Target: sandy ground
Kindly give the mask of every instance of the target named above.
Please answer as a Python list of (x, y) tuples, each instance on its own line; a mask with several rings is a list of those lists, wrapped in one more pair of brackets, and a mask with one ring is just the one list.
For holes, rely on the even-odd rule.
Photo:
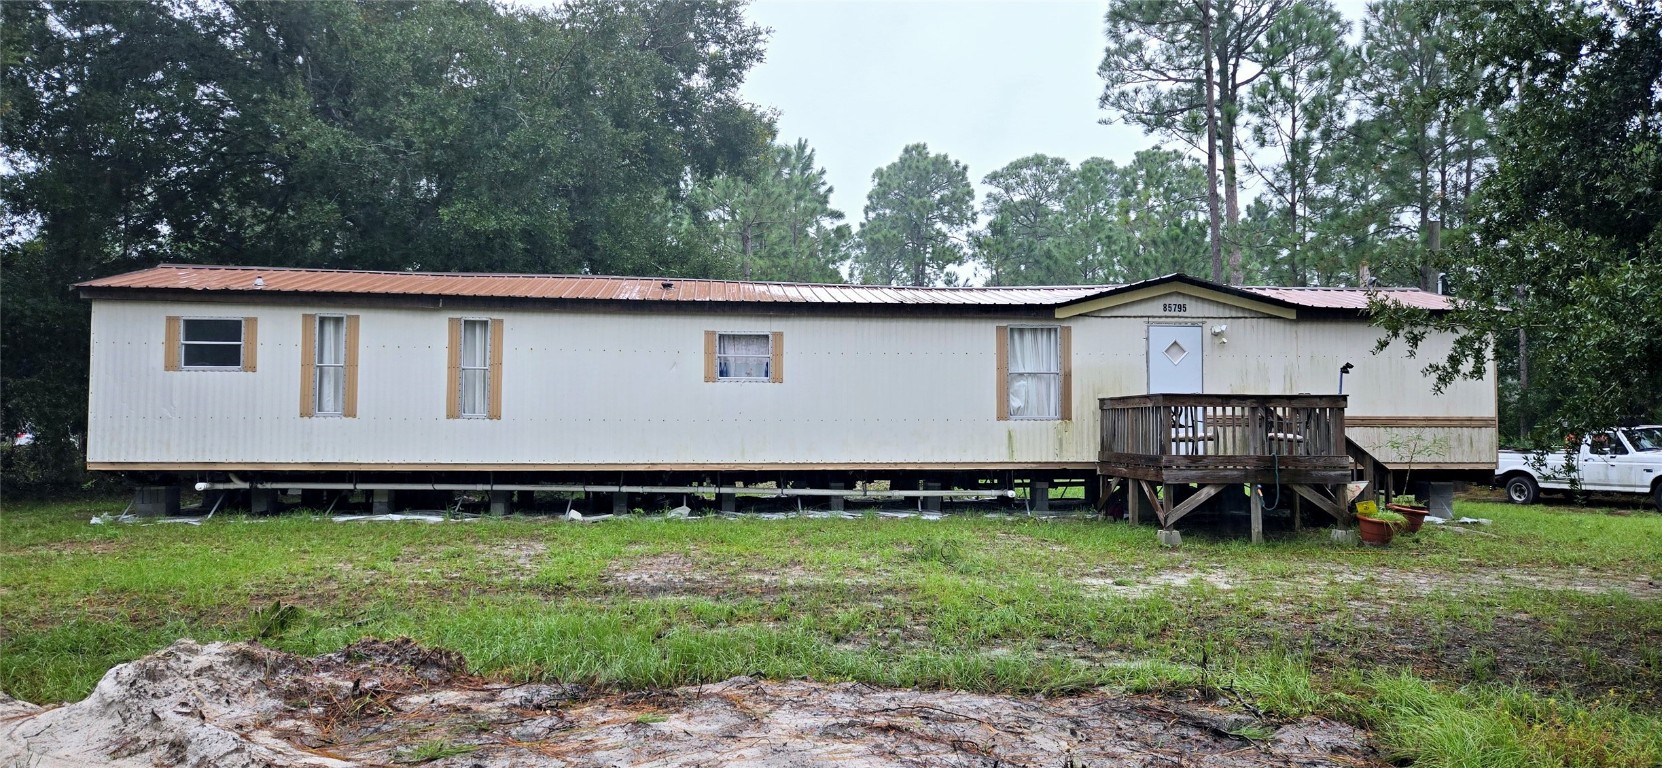
[(1037, 766), (1219, 766), (1379, 766), (1364, 733), (1343, 724), (1312, 718), (1292, 723), (1263, 723), (1217, 703), (1103, 693), (1049, 698), (883, 689), (864, 685), (758, 681), (747, 678), (659, 692), (597, 695), (572, 686), (505, 684), (468, 675), (461, 657), (404, 641), (362, 641), (337, 653), (307, 659), (246, 643), (199, 644), (183, 639), (163, 651), (110, 670), (86, 700), (49, 710), (0, 697), (0, 766), (182, 766), (192, 768), (260, 768), (410, 764), (453, 767), (564, 766)]

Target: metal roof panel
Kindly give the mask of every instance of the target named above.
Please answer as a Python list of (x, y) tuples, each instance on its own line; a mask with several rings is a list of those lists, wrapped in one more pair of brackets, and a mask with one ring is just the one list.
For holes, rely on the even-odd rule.
[[(145, 290), (184, 290), (298, 293), (413, 295), (582, 300), (823, 304), (1042, 307), (1060, 306), (1134, 286), (970, 287), (956, 288), (794, 283), (607, 276), (397, 272), (185, 265), (165, 265), (80, 283), (76, 287)], [(1321, 309), (1365, 309), (1372, 294), (1409, 306), (1433, 310), (1452, 309), (1452, 298), (1413, 289), (1301, 288), (1260, 287), (1230, 288), (1218, 286), (1298, 307)], [(1151, 285), (1180, 276), (1168, 276), (1134, 285)]]

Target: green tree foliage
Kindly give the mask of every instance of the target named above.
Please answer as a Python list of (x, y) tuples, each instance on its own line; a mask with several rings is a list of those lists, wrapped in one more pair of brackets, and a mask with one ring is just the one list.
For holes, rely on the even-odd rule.
[(1245, 105), (1249, 137), (1260, 153), (1251, 166), (1262, 186), (1267, 209), (1248, 209), (1249, 229), (1264, 233), (1254, 261), (1266, 281), (1286, 285), (1323, 284), (1335, 271), (1316, 236), (1324, 194), (1336, 169), (1328, 150), (1345, 126), (1346, 110), (1345, 85), (1354, 70), (1355, 58), (1343, 41), (1349, 27), (1326, 0), (1308, 0), (1292, 5), (1273, 22), (1257, 44), (1257, 60), (1282, 62), (1282, 66), (1269, 71), (1252, 87)]
[(897, 161), (873, 172), (873, 187), (868, 194), (860, 236), (860, 248), (852, 263), (855, 281), (868, 284), (933, 285), (948, 277), (947, 268), (959, 265), (965, 258), (965, 232), (974, 220), (974, 191), (968, 179), (966, 166), (943, 154), (930, 154), (925, 143), (906, 145)]
[(1115, 284), (1136, 281), (1175, 272), (1202, 273), (1207, 269), (1204, 169), (1180, 152), (1150, 148), (1136, 154), (1132, 162), (1123, 166), (1101, 158), (1090, 158), (1074, 170), (1063, 160), (1040, 155), (1023, 158), (986, 177), (984, 182), (993, 188), (983, 207), (989, 225), (973, 238), (976, 259), (989, 274), (989, 285)]
[(1130, 246), (1121, 260), (1118, 281), (1140, 280), (1176, 272), (1202, 275), (1208, 266), (1205, 181), (1204, 168), (1178, 151), (1151, 149), (1137, 153), (1130, 164), (1122, 168), (1120, 174), (1124, 225), (1130, 237)]
[(537, 12), (474, 2), (156, 2), (0, 4), (0, 53), (5, 64), (0, 149), (6, 160), (4, 348), (3, 427), (32, 422), (49, 441), (83, 430), (88, 309), (66, 289), (74, 282), (167, 260), (358, 268), (706, 275), (730, 269), (686, 223), (688, 191), (700, 181), (746, 167), (770, 150), (771, 120), (740, 98), (737, 86), (762, 56), (763, 30), (745, 22), (740, 3), (696, 0), (579, 0)]
[(1369, 5), (1358, 53), (1360, 61), (1353, 85), (1360, 118), (1349, 128), (1352, 136), (1345, 149), (1352, 172), (1367, 174), (1375, 188), (1358, 209), (1363, 214), (1346, 222), (1351, 231), (1365, 232), (1375, 244), (1371, 254), (1375, 272), (1387, 281), (1435, 289), (1437, 270), (1423, 242), (1434, 220), (1447, 229), (1463, 225), (1466, 205), (1480, 172), (1486, 170), (1488, 118), (1474, 101), (1462, 99), (1476, 74), (1473, 60), (1450, 51), (1458, 43), (1454, 16), (1462, 6), (1424, 0), (1380, 0)]
[(703, 222), (716, 253), (744, 279), (822, 282), (840, 282), (839, 264), (847, 260), (846, 249), (852, 235), (842, 213), (829, 207), (832, 189), (827, 183), (825, 169), (817, 167), (814, 152), (803, 139), (790, 146), (777, 146), (763, 157), (749, 176), (720, 175), (694, 192), (694, 205), (703, 211)]
[(1428, 366), (1439, 384), (1486, 372), (1492, 354), (1514, 344), (1524, 331), (1530, 365), (1538, 368), (1523, 402), (1526, 423), (1559, 440), (1564, 432), (1606, 426), (1624, 417), (1657, 418), (1662, 394), (1662, 286), (1662, 8), (1643, 0), (1613, 0), (1601, 4), (1505, 5), (1463, 10), (1450, 21), (1459, 27), (1451, 57), (1474, 62), (1482, 74), (1479, 104), (1494, 111), (1495, 169), (1476, 186), (1465, 231), (1452, 250), (1454, 287), (1462, 301), (1457, 311), (1441, 318), (1380, 306), (1390, 338), (1417, 349), (1430, 328), (1460, 333), (1453, 351)]
[(1041, 155), (1033, 155), (1017, 160), (983, 178), (983, 183), (992, 188), (983, 203), (983, 214), (987, 219), (986, 230), (973, 238), (976, 258), (988, 272), (988, 285), (1042, 285), (1065, 284), (1076, 278), (1077, 271), (1062, 246), (1072, 223), (1066, 218), (1065, 206), (1075, 182), (1075, 171), (1065, 159)]
[[(1100, 105), (1118, 114), (1121, 119), (1157, 135), (1182, 142), (1209, 155), (1215, 154), (1221, 162), (1230, 283), (1242, 282), (1242, 250), (1229, 234), (1240, 222), (1240, 133), (1243, 101), (1254, 81), (1285, 66), (1288, 48), (1260, 44), (1267, 33), (1296, 0), (1112, 0), (1105, 17), (1107, 47), (1099, 72), (1106, 82)], [(1214, 265), (1214, 279), (1221, 279), (1221, 265)], [(1206, 98), (1208, 86), (1215, 95), (1215, 100)]]

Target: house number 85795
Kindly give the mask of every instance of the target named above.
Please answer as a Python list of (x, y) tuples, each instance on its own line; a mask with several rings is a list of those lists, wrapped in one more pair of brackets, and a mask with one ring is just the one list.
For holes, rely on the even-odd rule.
[(1161, 309), (1165, 312), (1170, 312), (1183, 313), (1187, 312), (1187, 303), (1164, 303)]

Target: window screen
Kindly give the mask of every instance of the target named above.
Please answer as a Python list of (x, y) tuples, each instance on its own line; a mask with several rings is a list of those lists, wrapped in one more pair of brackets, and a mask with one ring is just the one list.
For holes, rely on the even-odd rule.
[(724, 333), (718, 335), (717, 348), (717, 378), (724, 380), (769, 380), (771, 373), (772, 347), (771, 334), (732, 334)]
[(240, 368), (243, 363), (243, 320), (239, 318), (184, 318), (181, 322), (181, 345), (182, 365), (186, 368)]

